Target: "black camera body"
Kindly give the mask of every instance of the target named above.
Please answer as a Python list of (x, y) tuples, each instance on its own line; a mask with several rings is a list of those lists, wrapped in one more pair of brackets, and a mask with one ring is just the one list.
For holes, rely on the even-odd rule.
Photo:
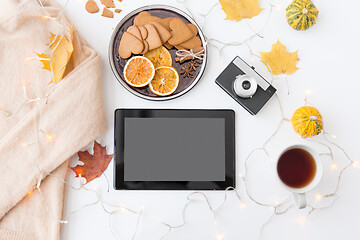
[(254, 67), (250, 66), (244, 61), (239, 57), (237, 56), (224, 70), (217, 78), (215, 82), (226, 92), (241, 105), (252, 115), (256, 115), (260, 110), (268, 101), (272, 97), (277, 90), (259, 74), (256, 72)]

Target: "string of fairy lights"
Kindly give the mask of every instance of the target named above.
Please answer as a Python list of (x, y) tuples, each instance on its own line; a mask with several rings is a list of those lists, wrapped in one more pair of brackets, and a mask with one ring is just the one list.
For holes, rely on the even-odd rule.
[[(261, 227), (259, 233), (259, 239), (261, 239), (264, 227), (277, 215), (285, 214), (293, 205), (289, 206), (282, 211), (277, 211), (291, 198), (289, 197), (281, 203), (270, 204), (268, 203), (263, 203), (253, 197), (249, 189), (248, 182), (248, 161), (253, 154), (258, 151), (263, 151), (266, 155), (268, 159), (271, 159), (270, 155), (266, 148), (266, 147), (278, 132), (283, 124), (290, 121), (290, 119), (285, 117), (282, 104), (279, 95), (275, 92), (275, 98), (276, 98), (280, 109), (281, 119), (276, 129), (270, 137), (265, 142), (262, 147), (257, 148), (251, 151), (245, 159), (244, 166), (245, 175), (239, 174), (239, 176), (244, 183), (246, 193), (249, 199), (256, 203), (258, 205), (265, 207), (269, 207), (273, 210), (273, 214), (269, 218)], [(260, 56), (254, 53), (251, 47), (248, 43), (250, 41), (255, 41), (255, 38), (262, 38), (261, 33), (265, 28), (270, 18), (273, 8), (277, 10), (282, 10), (282, 5), (270, 3), (269, 14), (263, 26), (259, 32), (255, 32), (247, 20), (246, 23), (253, 33), (249, 38), (239, 42), (225, 42), (212, 38), (207, 38), (207, 44), (212, 46), (218, 50), (220, 60), (221, 62), (223, 50), (227, 47), (234, 46), (245, 46), (248, 48), (252, 63), (255, 58), (261, 60), (267, 64)], [(321, 207), (317, 207), (307, 204), (310, 209), (308, 216), (316, 210), (325, 209), (331, 207), (338, 198), (337, 195), (343, 173), (351, 166), (357, 167), (358, 163), (352, 160), (343, 148), (327, 138), (327, 134), (334, 138), (334, 135), (329, 134), (324, 130), (322, 134), (326, 142), (334, 145), (340, 149), (344, 154), (349, 162), (350, 163), (341, 169), (338, 176), (335, 189), (332, 193), (326, 194), (316, 194), (315, 198), (317, 202), (324, 198), (335, 197), (329, 206)], [(331, 169), (336, 169), (338, 168), (336, 163), (333, 151), (329, 145), (319, 141), (310, 139), (309, 141), (315, 142), (321, 144), (329, 149), (329, 153), (323, 154), (331, 156)], [(206, 14), (197, 14), (203, 18), (205, 23), (206, 18), (214, 8), (220, 4), (217, 1)], [(182, 2), (185, 7), (192, 17), (194, 17), (194, 15), (186, 4), (187, 0), (183, 1), (177, 0), (178, 2)], [(290, 92), (287, 77), (283, 75), (287, 88), (287, 93), (289, 96)], [(307, 91), (305, 99), (305, 105), (309, 104), (308, 99), (312, 93)], [(278, 79), (271, 74), (271, 83)], [(239, 196), (236, 190), (235, 191), (237, 196)], [(216, 45), (220, 43), (220, 47)], [(268, 65), (268, 69), (272, 70)], [(206, 25), (203, 22), (203, 27)], [(211, 209), (210, 204), (209, 207)]]
[[(34, 166), (38, 171), (39, 175), (35, 181), (34, 189), (29, 192), (29, 198), (34, 190), (38, 191), (44, 203), (45, 210), (50, 217), (62, 224), (66, 224), (70, 220), (65, 220), (59, 219), (50, 211), (41, 190), (41, 180), (47, 176), (57, 179), (70, 188), (74, 190), (79, 190), (88, 191), (94, 193), (96, 197), (95, 201), (85, 205), (80, 208), (70, 212), (64, 219), (69, 219), (72, 215), (89, 206), (100, 205), (109, 218), (108, 225), (111, 233), (115, 239), (119, 239), (112, 227), (114, 215), (120, 213), (124, 214), (129, 213), (137, 216), (134, 231), (131, 239), (136, 239), (140, 226), (142, 214), (146, 210), (142, 207), (136, 211), (126, 206), (110, 203), (104, 200), (99, 189), (91, 189), (86, 187), (80, 175), (79, 180), (79, 187), (75, 187), (63, 179), (51, 173), (44, 172), (40, 167), (37, 161), (37, 157), (39, 153), (39, 147), (40, 135), (50, 142), (54, 141), (55, 135), (40, 128), (41, 112), (39, 105), (46, 101), (52, 95), (54, 91), (61, 83), (61, 81), (53, 85), (49, 92), (43, 96), (32, 98), (28, 97), (26, 85), (22, 86), (23, 90), (24, 100), (19, 106), (12, 110), (0, 108), (0, 113), (4, 115), (8, 120), (20, 112), (28, 104), (35, 103), (35, 112), (34, 119), (35, 125), (34, 130), (35, 140), (31, 141), (19, 141), (22, 148), (35, 145)], [(243, 173), (238, 174), (244, 185), (246, 195), (251, 201), (260, 206), (269, 208), (273, 211), (270, 216), (262, 225), (259, 230), (259, 239), (262, 239), (264, 230), (267, 224), (271, 222), (276, 216), (285, 214), (294, 205), (290, 205), (282, 209), (289, 200), (291, 196), (287, 197), (283, 202), (265, 203), (258, 200), (253, 194), (248, 183), (249, 179), (249, 168), (248, 164), (254, 153), (261, 151), (265, 153), (268, 159), (272, 159), (266, 147), (278, 133), (283, 125), (291, 121), (285, 116), (279, 95), (276, 93), (275, 98), (279, 106), (281, 117), (280, 121), (272, 135), (267, 139), (261, 147), (251, 150), (244, 160), (243, 168)], [(311, 142), (326, 147), (328, 152), (319, 154), (323, 156), (329, 156), (331, 160), (330, 168), (333, 170), (339, 169), (335, 159), (334, 152), (331, 146), (338, 148), (346, 157), (348, 164), (339, 170), (335, 187), (332, 192), (325, 194), (316, 193), (315, 198), (316, 202), (320, 202), (323, 198), (332, 198), (330, 205), (318, 207), (308, 204), (309, 211), (307, 215), (302, 221), (306, 221), (307, 217), (316, 210), (330, 208), (338, 198), (338, 192), (343, 174), (350, 166), (359, 167), (359, 163), (351, 159), (345, 150), (328, 137), (336, 138), (324, 130), (321, 135), (323, 140), (313, 139), (306, 139)], [(187, 197), (187, 201), (182, 210), (182, 223), (178, 225), (172, 225), (163, 221), (158, 222), (168, 228), (167, 232), (159, 239), (166, 239), (173, 230), (181, 228), (188, 224), (186, 213), (189, 205), (197, 201), (204, 201), (213, 215), (214, 225), (216, 225), (217, 214), (226, 203), (228, 194), (234, 194), (239, 201), (240, 208), (247, 208), (246, 203), (235, 188), (229, 187), (225, 190), (223, 200), (220, 205), (216, 208), (212, 206), (208, 197), (202, 192), (192, 192)], [(214, 38), (206, 38), (207, 44), (218, 50), (220, 59), (222, 58), (223, 50), (227, 47), (245, 46), (249, 51), (252, 62), (256, 58), (262, 60), (260, 56), (254, 53), (249, 43), (257, 38), (262, 38), (261, 34), (267, 24), (274, 9), (281, 10), (283, 6), (276, 4), (270, 3), (268, 9), (268, 15), (263, 26), (259, 31), (255, 31), (247, 19), (243, 19), (245, 23), (253, 33), (253, 34), (246, 39), (240, 42), (224, 42)], [(219, 2), (214, 3), (206, 13), (202, 13), (191, 11), (187, 4), (189, 0), (180, 1), (180, 0), (175, 1), (180, 2), (193, 18), (196, 16), (203, 18), (202, 25), (202, 29), (205, 30), (207, 16), (219, 6)], [(33, 0), (39, 4), (44, 11), (43, 20), (52, 22), (65, 28), (67, 27), (60, 23), (59, 18), (68, 4), (69, 0), (66, 1), (64, 6), (56, 17), (51, 16), (46, 10), (41, 0)], [(286, 76), (280, 78), (276, 78), (271, 74), (272, 79), (271, 82), (281, 79), (285, 80), (288, 90), (288, 96), (290, 92)], [(311, 105), (308, 100), (311, 94), (309, 91), (304, 99), (305, 105)], [(224, 234), (217, 234), (215, 239), (220, 240), (224, 239)], [(38, 59), (39, 58), (27, 57), (26, 60)], [(51, 57), (55, 48), (50, 55)]]

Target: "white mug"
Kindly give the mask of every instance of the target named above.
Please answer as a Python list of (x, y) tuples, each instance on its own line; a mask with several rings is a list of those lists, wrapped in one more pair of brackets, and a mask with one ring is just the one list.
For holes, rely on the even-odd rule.
[[(295, 204), (299, 209), (305, 208), (307, 204), (306, 202), (306, 198), (305, 193), (310, 191), (311, 190), (316, 187), (316, 186), (320, 181), (323, 174), (323, 167), (318, 153), (312, 148), (307, 145), (301, 145), (297, 144), (299, 145), (293, 145), (288, 147), (280, 153), (277, 159), (275, 167), (276, 171), (276, 175), (283, 187), (289, 191), (293, 193)], [(287, 185), (281, 180), (277, 169), (279, 160), (282, 155), (287, 151), (296, 148), (302, 149), (306, 151), (311, 154), (315, 162), (316, 168), (315, 176), (314, 176), (312, 181), (309, 184), (302, 188), (294, 188)]]

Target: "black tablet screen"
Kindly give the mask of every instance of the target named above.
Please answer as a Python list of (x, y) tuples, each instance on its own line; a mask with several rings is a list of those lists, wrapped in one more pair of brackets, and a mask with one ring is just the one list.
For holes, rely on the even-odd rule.
[(233, 110), (166, 109), (116, 109), (115, 114), (115, 125), (114, 134), (115, 152), (114, 171), (115, 175), (113, 188), (122, 190), (224, 190), (230, 186), (234, 187), (236, 182), (235, 175), (235, 115)]
[(124, 181), (225, 181), (225, 118), (140, 118), (132, 117), (124, 119)]

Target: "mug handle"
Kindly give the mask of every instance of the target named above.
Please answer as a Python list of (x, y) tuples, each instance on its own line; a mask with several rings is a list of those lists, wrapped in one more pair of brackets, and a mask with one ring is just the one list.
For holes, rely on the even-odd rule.
[(305, 208), (307, 204), (306, 203), (306, 198), (305, 193), (293, 193), (294, 201), (295, 201), (295, 205), (300, 209), (301, 209)]

